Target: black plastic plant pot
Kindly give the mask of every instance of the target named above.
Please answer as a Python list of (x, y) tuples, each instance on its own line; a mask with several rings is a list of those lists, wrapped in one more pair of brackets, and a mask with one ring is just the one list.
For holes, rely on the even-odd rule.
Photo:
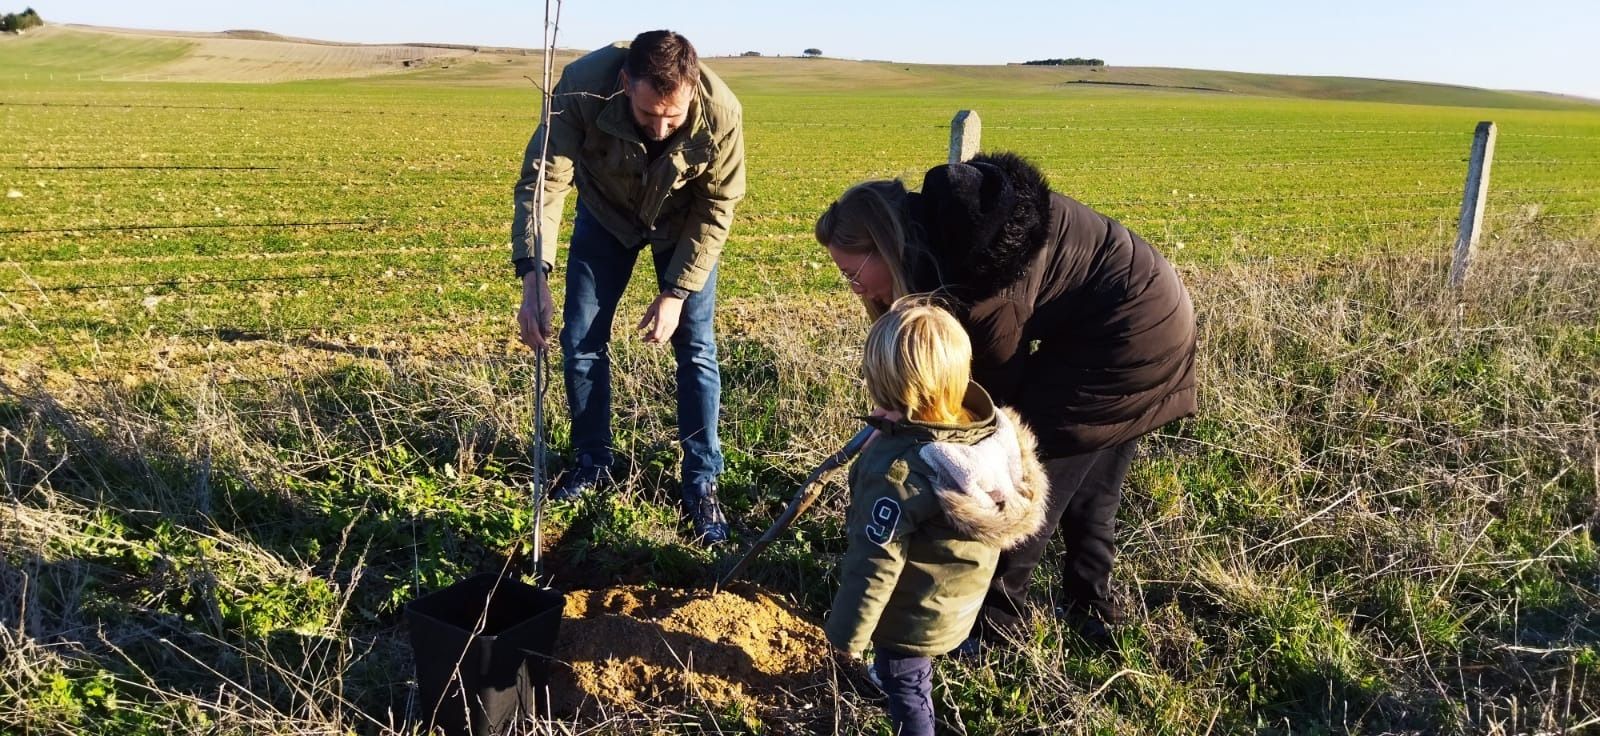
[(413, 601), (406, 608), (418, 682), (419, 716), (430, 734), (441, 731), (449, 736), (487, 736), (505, 732), (538, 714), (539, 702), (547, 696), (549, 664), (557, 636), (564, 603), (564, 595), (552, 589), (540, 588), (485, 572)]

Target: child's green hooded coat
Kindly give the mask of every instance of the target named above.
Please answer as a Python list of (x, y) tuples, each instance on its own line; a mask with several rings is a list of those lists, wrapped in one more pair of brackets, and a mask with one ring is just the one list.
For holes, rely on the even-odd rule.
[(976, 383), (970, 385), (964, 404), (976, 421), (955, 425), (873, 419), (880, 433), (855, 462), (850, 472), (851, 503), (847, 514), (848, 550), (840, 568), (841, 585), (824, 628), (834, 646), (851, 654), (865, 650), (869, 643), (907, 655), (936, 656), (952, 651), (970, 633), (994, 572), (999, 553), (1038, 532), (1044, 520), (1047, 481), (1038, 459), (1033, 434), (1008, 409), (998, 409)]

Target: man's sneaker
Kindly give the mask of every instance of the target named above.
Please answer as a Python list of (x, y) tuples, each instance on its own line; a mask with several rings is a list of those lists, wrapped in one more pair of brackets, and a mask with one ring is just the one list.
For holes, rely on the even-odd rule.
[(701, 481), (687, 484), (683, 488), (681, 502), (682, 511), (692, 525), (695, 540), (707, 546), (726, 541), (729, 535), (728, 525), (717, 498), (715, 482)]
[(570, 470), (559, 485), (550, 495), (551, 500), (560, 501), (572, 500), (610, 481), (609, 465), (597, 465), (589, 454), (580, 454), (578, 466)]

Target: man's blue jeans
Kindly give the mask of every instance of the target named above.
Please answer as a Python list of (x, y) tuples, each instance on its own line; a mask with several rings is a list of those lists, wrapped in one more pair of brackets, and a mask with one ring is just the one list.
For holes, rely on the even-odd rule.
[[(630, 279), (641, 247), (630, 247), (617, 240), (587, 211), (580, 197), (569, 249), (561, 337), (565, 385), (573, 422), (572, 440), (578, 458), (586, 454), (595, 465), (609, 466), (613, 460), (611, 367), (609, 343), (616, 307)], [(713, 322), (717, 270), (713, 268), (703, 289), (685, 299), (677, 328), (670, 338), (676, 361), (678, 435), (684, 452), (682, 480), (685, 485), (713, 481), (724, 469), (718, 434), (721, 386)], [(660, 279), (673, 253), (652, 253), (658, 289), (669, 286)]]

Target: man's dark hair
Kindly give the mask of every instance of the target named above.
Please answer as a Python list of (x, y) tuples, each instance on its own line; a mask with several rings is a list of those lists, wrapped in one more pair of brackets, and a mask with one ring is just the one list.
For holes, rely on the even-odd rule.
[(625, 69), (630, 83), (648, 82), (657, 94), (668, 95), (685, 85), (697, 85), (699, 77), (698, 57), (692, 44), (683, 36), (670, 30), (656, 30), (641, 33), (632, 41), (625, 62)]

